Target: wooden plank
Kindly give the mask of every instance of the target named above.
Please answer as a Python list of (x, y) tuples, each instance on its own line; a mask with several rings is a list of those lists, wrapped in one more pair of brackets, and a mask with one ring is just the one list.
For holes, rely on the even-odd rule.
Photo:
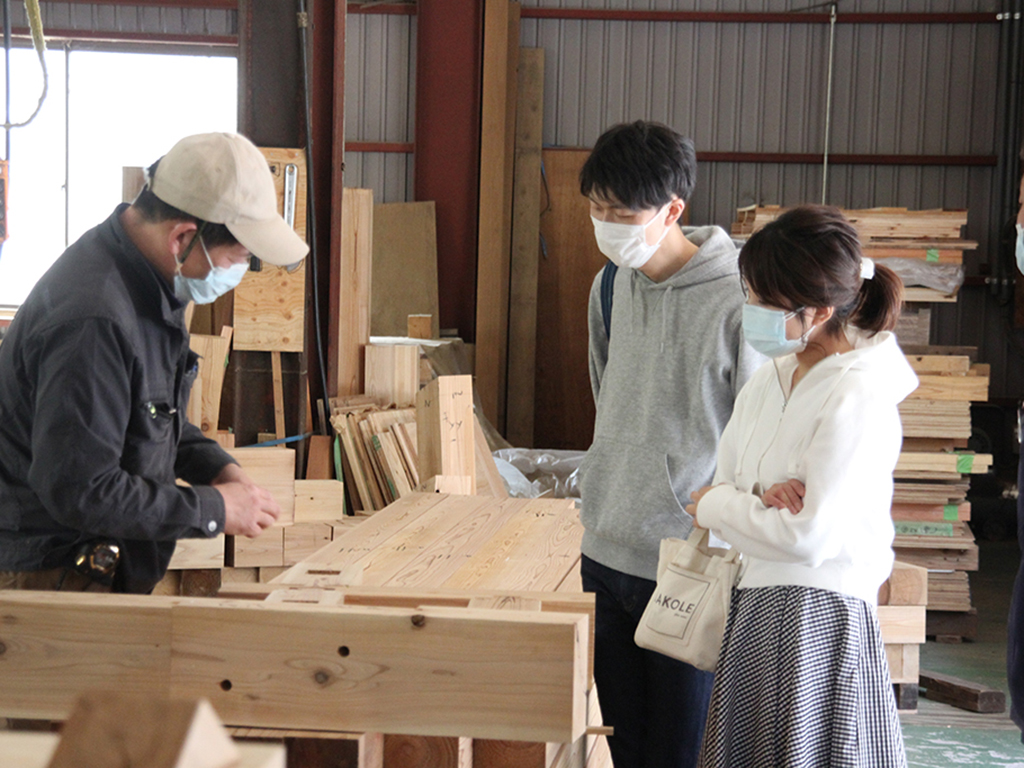
[(225, 536), (221, 534), (212, 538), (195, 538), (179, 539), (176, 544), (174, 553), (168, 566), (168, 570), (223, 568), (225, 560)]
[(879, 589), (878, 605), (928, 605), (928, 573), (926, 569), (902, 562), (895, 561), (890, 576)]
[(337, 520), (344, 516), (344, 483), (334, 480), (296, 480), (295, 485), (295, 496), (294, 523)]
[(895, 556), (901, 561), (932, 570), (950, 570), (977, 571), (979, 554), (977, 545), (973, 544), (964, 549), (951, 549), (934, 548), (922, 549), (902, 547), (894, 547)]
[[(514, 132), (515, 120), (509, 121), (509, 96), (514, 93), (514, 82), (509, 83), (510, 57), (513, 52), (510, 43), (510, 23), (512, 4), (505, 0), (484, 0), (481, 111), (481, 128), (476, 316), (476, 382), (484, 413), (490, 422), (503, 432), (507, 344), (511, 216), (509, 136)], [(421, 470), (422, 477), (441, 473), (428, 473)], [(514, 53), (519, 53), (516, 41)]]
[(141, 191), (145, 183), (145, 170), (143, 167), (125, 166), (122, 169), (122, 202), (132, 203)]
[(956, 453), (923, 453), (901, 452), (894, 471), (905, 473), (940, 472), (956, 476), (962, 474), (985, 474), (991, 465), (993, 459), (991, 454), (978, 454), (964, 451)]
[(575, 633), (586, 634), (587, 618), (560, 614), (432, 608), (414, 610), (249, 603), (234, 605), (225, 602), (217, 606), (184, 605), (175, 607), (171, 695), (206, 695), (226, 722), (269, 727), (386, 731), (392, 733), (549, 741), (572, 741), (585, 731), (584, 686), (580, 684), (586, 652)]
[(286, 525), (276, 525), (266, 529), (257, 537), (253, 539), (242, 536), (232, 536), (227, 538), (226, 561), (230, 566), (239, 568), (250, 567), (279, 567), (284, 566), (284, 533)]
[[(304, 348), (306, 281), (306, 266), (304, 260), (298, 268), (291, 271), (283, 267), (262, 263), (259, 271), (248, 271), (240, 284), (233, 292), (233, 324), (235, 331), (235, 349), (242, 350), (302, 352)], [(304, 240), (306, 236), (306, 165), (304, 149), (260, 148), (270, 165), (278, 196), (278, 211), (284, 213), (285, 168), (294, 163), (298, 171), (294, 229)]]
[(473, 740), (463, 737), (432, 737), (390, 734), (384, 736), (384, 762), (387, 768), (473, 768)]
[[(120, 595), (113, 599), (109, 595), (0, 591), (0, 642), (2, 646), (3, 683), (0, 687), (0, 716), (36, 719), (64, 719), (70, 714), (77, 696), (85, 690), (109, 691), (158, 697), (165, 694), (170, 668), (171, 617), (167, 605), (172, 598)], [(94, 648), (100, 651), (95, 656), (85, 650)]]
[(383, 345), (371, 344), (366, 347), (365, 378), (365, 393), (385, 404), (393, 404), (401, 409), (415, 405), (420, 379), (419, 371), (420, 351), (418, 346), (399, 344)]
[(592, 279), (607, 261), (597, 247), (587, 202), (579, 190), (579, 173), (588, 156), (586, 152), (546, 149), (543, 153), (549, 203), (541, 220), (541, 232), (546, 244), (546, 257), (540, 260), (538, 278), (537, 326), (545, 331), (537, 336), (535, 407), (535, 445), (556, 449), (586, 450), (593, 441), (593, 427), (596, 413), (591, 391), (588, 360), (588, 303)]
[(364, 349), (369, 342), (371, 315), (371, 292), (373, 253), (373, 191), (366, 189), (345, 189), (342, 196), (342, 244), (339, 268), (339, 325), (337, 381), (339, 396), (363, 394), (364, 377), (363, 373)]
[(287, 437), (285, 422), (285, 407), (284, 398), (281, 353), (275, 350), (271, 354), (275, 424), (275, 431), (277, 439), (281, 440)]
[(195, 423), (206, 438), (215, 439), (219, 424), (219, 418), (224, 378), (228, 362), (228, 354), (233, 333), (232, 326), (224, 326), (220, 336), (194, 334), (190, 335), (190, 349), (200, 356), (199, 365), (199, 379), (193, 386), (192, 398), (198, 397), (201, 404), (199, 421)]
[(430, 315), (426, 338), (439, 338), (439, 316), (436, 218), (435, 203), (431, 201), (375, 204), (373, 210), (373, 243), (372, 256), (373, 284), (380, 287), (371, 296), (371, 336), (406, 336), (408, 328), (408, 319), (411, 314)]
[(332, 541), (333, 529), (329, 523), (321, 521), (316, 522), (298, 522), (283, 528), (283, 565), (289, 566), (297, 563), (314, 553)]
[(84, 594), (12, 592), (0, 595), (5, 643), (4, 685), (0, 687), (0, 714), (7, 717), (65, 718), (76, 696), (88, 687), (129, 691), (153, 697), (207, 697), (224, 721), (235, 726), (405, 733), (539, 741), (573, 741), (586, 731), (585, 660), (588, 617), (574, 614), (433, 608), (411, 609), (328, 607), (219, 600)]
[(920, 670), (920, 645), (912, 643), (904, 644), (885, 644), (885, 649), (891, 677), (893, 683), (918, 683)]
[(521, 48), (519, 54), (518, 106), (516, 117), (516, 133), (509, 319), (507, 437), (513, 445), (527, 447), (534, 446), (534, 401), (536, 366), (538, 274), (540, 251), (540, 234), (544, 59), (544, 50), (540, 48)]
[(306, 480), (326, 480), (334, 478), (331, 437), (324, 435), (314, 435), (310, 437), (309, 448), (306, 464)]
[(907, 361), (918, 375), (927, 374), (939, 375), (962, 374), (966, 375), (970, 369), (971, 362), (969, 357), (965, 356), (945, 355), (907, 355)]
[(441, 376), (428, 384), (417, 394), (418, 471), (421, 479), (438, 476), (470, 477), (470, 491), (475, 494), (475, 454), (473, 395), (473, 378), (469, 376)]
[(972, 401), (983, 402), (988, 400), (989, 379), (985, 376), (948, 376), (923, 374), (918, 376), (920, 383), (918, 388), (909, 395), (909, 399), (919, 399), (939, 401)]
[(920, 670), (920, 685), (924, 689), (923, 694), (929, 699), (946, 703), (971, 711), (985, 713), (1000, 713), (1006, 711), (1006, 697), (1003, 691), (956, 677), (926, 670)]
[(912, 643), (919, 644), (925, 642), (925, 633), (926, 611), (924, 606), (878, 606), (877, 611), (883, 642), (887, 644), (903, 644)]

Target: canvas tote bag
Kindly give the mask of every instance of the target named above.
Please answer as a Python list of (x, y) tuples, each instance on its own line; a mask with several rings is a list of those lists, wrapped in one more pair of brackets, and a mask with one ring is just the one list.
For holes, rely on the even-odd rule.
[(730, 605), (732, 588), (739, 580), (741, 564), (737, 549), (721, 549), (708, 546), (709, 530), (695, 527), (687, 540), (668, 538), (661, 541), (656, 588), (634, 633), (637, 645), (686, 662), (702, 670), (713, 671), (717, 663)]

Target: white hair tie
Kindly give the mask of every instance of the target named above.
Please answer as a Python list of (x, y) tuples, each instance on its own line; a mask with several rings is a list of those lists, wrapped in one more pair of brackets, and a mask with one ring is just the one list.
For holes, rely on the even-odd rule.
[(860, 274), (861, 278), (865, 280), (869, 280), (873, 278), (875, 274), (875, 262), (870, 258), (862, 256)]

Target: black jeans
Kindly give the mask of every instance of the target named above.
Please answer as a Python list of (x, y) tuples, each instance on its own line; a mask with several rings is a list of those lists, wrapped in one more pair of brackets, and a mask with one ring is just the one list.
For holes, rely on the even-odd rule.
[[(1010, 715), (1014, 722), (1024, 731), (1024, 559), (1022, 559), (1015, 581), (1008, 620), (1007, 655), (1007, 664), (1008, 682), (1011, 699)], [(1019, 493), (1017, 503), (1018, 542), (1024, 554), (1024, 493)], [(1018, 491), (1024, 490), (1024, 449), (1022, 449), (1018, 473)]]
[(639, 648), (633, 640), (636, 628), (655, 587), (654, 581), (632, 576), (607, 567), (583, 556), (581, 571), (584, 591), (596, 593), (595, 658), (595, 677), (604, 723), (615, 728), (609, 743), (615, 768), (689, 768), (697, 765), (713, 682), (713, 674), (655, 652)]

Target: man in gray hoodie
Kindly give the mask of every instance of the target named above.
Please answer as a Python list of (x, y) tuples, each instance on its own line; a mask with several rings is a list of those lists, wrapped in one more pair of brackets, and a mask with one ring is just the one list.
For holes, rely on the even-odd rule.
[(741, 340), (741, 308), (744, 301), (737, 269), (738, 248), (721, 227), (681, 228), (678, 223), (694, 186), (697, 162), (692, 142), (664, 125), (640, 121), (613, 127), (600, 137), (580, 174), (581, 192), (588, 197), (598, 246), (611, 262), (594, 278), (589, 305), (590, 371), (597, 412), (594, 440), (581, 469), (584, 590), (596, 593), (595, 676), (605, 723), (615, 728), (609, 743), (616, 768), (696, 766), (712, 684), (712, 674), (634, 644), (633, 634), (654, 588), (661, 538), (687, 538), (694, 522), (684, 509), (691, 492), (709, 483), (714, 473), (717, 444), (741, 386), (764, 360)]

